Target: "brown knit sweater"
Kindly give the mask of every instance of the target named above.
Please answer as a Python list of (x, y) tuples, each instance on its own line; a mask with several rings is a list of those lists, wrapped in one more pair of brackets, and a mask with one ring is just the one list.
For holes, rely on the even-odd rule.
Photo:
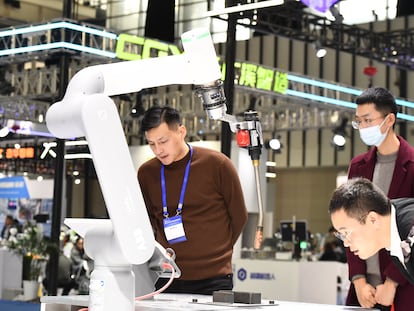
[[(198, 280), (225, 275), (232, 272), (231, 261), (233, 246), (240, 234), (247, 220), (247, 212), (238, 175), (232, 162), (223, 153), (200, 147), (193, 147), (194, 151), (190, 169), (188, 182), (185, 194), (182, 212), (183, 223), (187, 241), (169, 245), (164, 235), (160, 170), (161, 164), (158, 159), (154, 158), (141, 165), (138, 171), (138, 178), (149, 215), (158, 242), (165, 247), (171, 247), (176, 253), (176, 262), (182, 271), (181, 280)], [(184, 158), (165, 167), (166, 192), (168, 209), (170, 217), (175, 216), (183, 180), (186, 165), (189, 159), (189, 152)]]

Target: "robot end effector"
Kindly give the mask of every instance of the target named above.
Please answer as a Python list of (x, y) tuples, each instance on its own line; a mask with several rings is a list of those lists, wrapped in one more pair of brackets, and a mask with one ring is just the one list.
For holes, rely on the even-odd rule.
[(252, 160), (259, 160), (263, 143), (262, 131), (260, 122), (256, 111), (248, 111), (244, 113), (244, 121), (237, 121), (235, 116), (227, 114), (226, 100), (223, 87), (223, 83), (221, 80), (217, 80), (210, 84), (199, 85), (194, 88), (197, 95), (201, 100), (204, 109), (210, 119), (224, 121), (228, 123), (232, 132), (236, 133), (236, 140), (239, 147), (247, 148), (250, 156)]

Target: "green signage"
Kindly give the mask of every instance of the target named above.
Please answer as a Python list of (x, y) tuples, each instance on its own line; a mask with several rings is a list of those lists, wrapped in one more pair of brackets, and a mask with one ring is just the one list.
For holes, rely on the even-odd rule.
[(117, 58), (124, 60), (136, 60), (170, 55), (174, 55), (181, 54), (181, 52), (176, 45), (166, 43), (151, 39), (125, 34), (120, 34), (117, 43), (116, 48), (116, 52)]
[[(235, 83), (240, 86), (261, 90), (285, 94), (288, 87), (288, 74), (274, 69), (259, 65), (246, 62), (235, 62)], [(125, 34), (119, 34), (116, 51), (117, 58), (123, 60), (135, 60), (173, 55), (177, 55), (182, 53), (179, 48), (175, 45), (155, 40), (137, 36)], [(222, 78), (224, 81), (225, 75), (225, 63), (221, 61), (221, 66)]]

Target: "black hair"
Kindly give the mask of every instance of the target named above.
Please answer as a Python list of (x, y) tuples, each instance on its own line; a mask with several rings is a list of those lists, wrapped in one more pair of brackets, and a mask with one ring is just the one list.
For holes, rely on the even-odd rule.
[(374, 104), (377, 111), (381, 112), (384, 116), (390, 113), (392, 113), (396, 116), (398, 112), (398, 107), (396, 103), (395, 99), (392, 93), (386, 89), (381, 87), (372, 87), (365, 90), (357, 97), (355, 101), (357, 105), (360, 105), (372, 103)]
[(331, 214), (340, 210), (343, 209), (348, 216), (357, 219), (364, 224), (365, 220), (365, 217), (371, 210), (381, 215), (386, 215), (391, 213), (391, 201), (383, 192), (380, 188), (375, 185), (369, 180), (365, 178), (358, 177), (349, 180), (340, 186), (334, 191), (329, 204), (329, 213)]
[(144, 133), (150, 130), (159, 126), (163, 122), (167, 123), (168, 127), (171, 128), (174, 126), (178, 126), (182, 124), (181, 119), (180, 113), (175, 109), (169, 106), (153, 106), (148, 109), (145, 113), (141, 122), (141, 132)]

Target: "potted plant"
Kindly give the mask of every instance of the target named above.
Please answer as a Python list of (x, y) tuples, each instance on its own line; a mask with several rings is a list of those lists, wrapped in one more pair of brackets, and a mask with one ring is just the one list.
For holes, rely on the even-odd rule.
[(23, 263), (23, 286), (33, 286), (36, 293), (33, 298), (34, 293), (28, 295), (24, 292), (25, 299), (28, 300), (33, 299), (37, 297), (37, 290), (40, 279), (44, 271), (45, 264), (49, 258), (49, 255), (54, 246), (49, 240), (47, 240), (39, 230), (36, 224), (37, 223), (27, 222), (23, 229), (22, 233), (13, 232), (6, 245), (11, 251), (22, 257)]

